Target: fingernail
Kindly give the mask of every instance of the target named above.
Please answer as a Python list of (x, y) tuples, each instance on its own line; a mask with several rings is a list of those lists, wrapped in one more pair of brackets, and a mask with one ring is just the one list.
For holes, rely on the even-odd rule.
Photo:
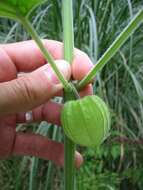
[[(55, 62), (58, 68), (63, 75), (67, 80), (69, 80), (71, 75), (71, 70), (70, 66), (68, 62), (64, 60), (56, 60)], [(48, 78), (51, 82), (51, 83), (55, 84), (59, 84), (60, 82), (55, 72), (50, 65), (47, 65), (47, 67), (44, 71), (44, 72)]]
[(75, 159), (76, 163), (76, 167), (77, 169), (80, 168), (83, 163), (83, 159), (82, 155), (78, 152), (76, 150)]

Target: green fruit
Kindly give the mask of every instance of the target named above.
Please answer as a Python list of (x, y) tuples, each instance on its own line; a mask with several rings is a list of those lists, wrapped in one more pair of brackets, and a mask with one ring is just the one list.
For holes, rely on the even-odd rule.
[(70, 101), (66, 103), (65, 103), (64, 107), (62, 111), (61, 119), (63, 128), (65, 133), (71, 140), (77, 144), (85, 146), (94, 147), (96, 147), (100, 145), (105, 139), (108, 135), (110, 127), (110, 113), (107, 106), (102, 99), (97, 96), (93, 95), (94, 96), (87, 96), (79, 100), (74, 101)]

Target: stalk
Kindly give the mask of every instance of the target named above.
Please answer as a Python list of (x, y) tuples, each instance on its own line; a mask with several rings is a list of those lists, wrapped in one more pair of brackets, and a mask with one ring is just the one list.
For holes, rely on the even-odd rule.
[[(74, 43), (73, 21), (73, 13), (72, 0), (64, 0), (62, 1), (62, 5), (63, 11), (62, 9), (63, 15), (63, 25), (64, 43), (64, 59), (68, 61), (71, 65), (73, 59)], [(75, 168), (74, 164), (75, 150), (76, 145), (65, 135), (64, 142), (64, 152), (65, 156), (64, 157), (65, 162), (64, 163), (64, 190), (74, 190), (75, 182)], [(75, 94), (72, 90), (72, 92), (69, 91), (65, 91), (65, 95), (64, 97), (65, 101), (76, 99)]]
[[(75, 163), (74, 165), (75, 158), (74, 160), (75, 155), (75, 151), (76, 147), (75, 143), (73, 143), (65, 134), (64, 136), (64, 190), (74, 190), (75, 182)], [(67, 101), (75, 99), (74, 95), (70, 92), (65, 92), (65, 95), (64, 100)]]
[(89, 83), (95, 76), (98, 71), (102, 69), (105, 65), (115, 54), (121, 47), (132, 34), (135, 30), (141, 23), (143, 20), (143, 9), (140, 10), (137, 14), (131, 21), (127, 26), (116, 39), (112, 44), (102, 56), (97, 62), (96, 64), (90, 72), (77, 84), (77, 88), (80, 89), (81, 89)]
[[(46, 48), (45, 48), (43, 43), (31, 24), (27, 19), (23, 17), (19, 17), (20, 22), (22, 23), (25, 29), (26, 29), (33, 39), (37, 44), (44, 56), (51, 66), (55, 72), (59, 80), (60, 80), (64, 87), (64, 100), (67, 101), (79, 98), (78, 93), (73, 85), (67, 81), (57, 67), (54, 61), (54, 60)], [(73, 22), (72, 1), (70, 0), (63, 0), (63, 18), (64, 38), (64, 58), (70, 63), (72, 63), (74, 46), (73, 24)], [(69, 139), (65, 136), (64, 140), (65, 148), (65, 157), (64, 176), (64, 189), (67, 190), (74, 190), (74, 184), (75, 168), (74, 164), (75, 150), (75, 144)]]
[(33, 39), (37, 44), (39, 47), (44, 56), (55, 72), (58, 78), (61, 82), (66, 90), (71, 89), (70, 85), (66, 79), (65, 79), (63, 75), (59, 70), (55, 63), (54, 59), (53, 58), (45, 47), (42, 41), (37, 33), (30, 22), (26, 19), (28, 18), (20, 17), (20, 21), (23, 25), (25, 29), (26, 29)]

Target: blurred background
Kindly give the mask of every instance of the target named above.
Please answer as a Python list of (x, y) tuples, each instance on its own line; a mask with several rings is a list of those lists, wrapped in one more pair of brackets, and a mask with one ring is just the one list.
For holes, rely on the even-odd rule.
[[(83, 154), (85, 162), (81, 169), (76, 173), (77, 177), (77, 190), (143, 190), (143, 23), (99, 74), (96, 77), (96, 81), (94, 87), (94, 91), (108, 103), (111, 110), (112, 118), (112, 127), (111, 134), (104, 144), (98, 149), (94, 149), (78, 147), (78, 150)], [(143, 8), (143, 0), (74, 0), (74, 20), (75, 46), (86, 52), (96, 65), (96, 62), (118, 35), (140, 9)], [(30, 157), (13, 157), (7, 160), (0, 161), (0, 190), (63, 190), (63, 169), (56, 167), (53, 163), (36, 158)], [(34, 26), (41, 38), (53, 39), (62, 41), (62, 25), (61, 4), (61, 0), (49, 0), (37, 9), (31, 16), (31, 20)], [(0, 19), (0, 43), (7, 43), (28, 40), (30, 38), (19, 23), (6, 19)], [(25, 131), (29, 130), (47, 136), (52, 139), (59, 141), (63, 141), (62, 129), (45, 122), (38, 124), (33, 124), (28, 126), (24, 125), (18, 125), (17, 130)], [(56, 100), (61, 102), (61, 99)]]

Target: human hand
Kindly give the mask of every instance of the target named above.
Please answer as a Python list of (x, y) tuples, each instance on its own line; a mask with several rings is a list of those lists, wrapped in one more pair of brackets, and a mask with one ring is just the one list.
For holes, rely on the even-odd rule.
[[(45, 120), (54, 124), (60, 125), (60, 116), (62, 105), (48, 100), (55, 96), (62, 94), (62, 86), (57, 79), (57, 78), (49, 65), (47, 65), (45, 60), (36, 44), (32, 41), (30, 41), (17, 43), (4, 45), (0, 45), (0, 119), (0, 158), (5, 158), (11, 155), (31, 155), (54, 161), (57, 165), (63, 165), (64, 159), (64, 150), (62, 144), (48, 139), (47, 138), (36, 134), (16, 132), (16, 124), (26, 122), (26, 112), (32, 109), (33, 122)], [(81, 80), (91, 68), (92, 64), (87, 55), (79, 50), (75, 50), (75, 54), (72, 66), (71, 68), (65, 61), (57, 61), (58, 67), (65, 77), (68, 79), (72, 76), (74, 80)], [(56, 61), (62, 59), (62, 43), (50, 40), (43, 40), (45, 45)], [(80, 94), (82, 96), (92, 94), (92, 86), (88, 85)], [(77, 168), (82, 164), (82, 156), (78, 153), (76, 153), (75, 158)], [(22, 74), (22, 76), (17, 78), (18, 72), (25, 72), (28, 74)]]

